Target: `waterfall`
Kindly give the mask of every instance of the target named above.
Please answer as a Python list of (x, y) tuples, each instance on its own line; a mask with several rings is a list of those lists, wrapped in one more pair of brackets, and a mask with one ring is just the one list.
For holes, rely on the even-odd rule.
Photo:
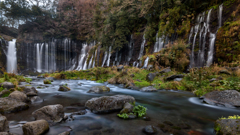
[[(196, 26), (195, 24), (194, 31), (195, 35), (194, 36), (193, 42), (191, 55), (190, 60), (190, 67), (194, 67), (195, 66), (194, 57), (194, 49), (196, 41), (196, 38), (198, 33), (199, 25), (201, 24), (197, 24)], [(199, 23), (199, 18), (198, 21)]]
[(143, 42), (142, 42), (140, 51), (138, 59), (141, 59), (142, 55), (143, 57), (145, 42), (146, 44), (145, 33), (143, 36)]
[(137, 66), (136, 65), (136, 61), (133, 62), (133, 67)]
[(93, 54), (89, 62), (88, 69), (92, 68), (92, 63), (94, 55)]
[[(41, 46), (39, 46), (39, 43), (36, 44), (37, 47), (37, 72), (41, 73), (42, 72), (42, 68), (41, 67), (42, 67), (42, 50), (43, 50), (43, 45), (44, 45), (42, 42)], [(40, 48), (39, 47), (40, 47)]]
[(156, 35), (156, 41), (154, 47), (154, 53), (161, 51), (162, 47), (163, 49), (164, 43), (164, 36), (160, 37), (158, 37), (158, 32)]
[(10, 73), (17, 73), (17, 61), (16, 52), (17, 54), (16, 50), (16, 46), (15, 48), (16, 43), (16, 39), (12, 39), (14, 40), (8, 42), (8, 46), (7, 59), (7, 72)]
[(209, 29), (210, 35), (210, 39), (209, 43), (210, 42), (209, 46), (209, 50), (208, 55), (207, 64), (206, 66), (208, 67), (212, 64), (213, 60), (214, 48), (216, 36), (217, 33), (219, 28), (222, 26), (222, 18), (223, 4), (219, 6), (218, 19), (218, 28), (216, 32), (215, 33), (211, 33)]
[(48, 72), (48, 44), (46, 42), (45, 47), (45, 72)]
[(108, 54), (107, 50), (106, 52), (105, 50), (104, 57), (102, 64), (102, 68), (103, 67), (107, 58)]
[(127, 61), (129, 65), (130, 60), (132, 59), (133, 51), (134, 43), (133, 39), (133, 35), (131, 35), (131, 37), (128, 47), (129, 51), (128, 49), (128, 56)]
[(141, 68), (147, 68), (149, 59), (149, 57), (147, 57), (144, 62), (144, 66)]
[(93, 69), (95, 67), (95, 63), (97, 55), (97, 50), (96, 48), (95, 55), (95, 56), (92, 67)]
[(110, 64), (111, 52), (112, 46), (110, 46), (109, 49), (108, 56), (107, 65), (109, 68)]
[(84, 67), (83, 63), (84, 65), (84, 59), (86, 56), (86, 52), (87, 44), (86, 43), (82, 45), (81, 54), (79, 56), (79, 61), (78, 66), (76, 70), (82, 70)]

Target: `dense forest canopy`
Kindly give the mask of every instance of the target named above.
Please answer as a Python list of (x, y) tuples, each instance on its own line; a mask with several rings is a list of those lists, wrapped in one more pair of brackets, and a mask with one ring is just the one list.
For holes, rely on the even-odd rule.
[(167, 35), (172, 36), (170, 35), (177, 32), (178, 35), (185, 36), (189, 34), (190, 25), (194, 24), (194, 21), (197, 14), (202, 12), (208, 8), (222, 3), (224, 0), (5, 0), (0, 2), (0, 26), (18, 27), (18, 25), (27, 24), (19, 27), (20, 33), (31, 32), (32, 29), (26, 29), (31, 23), (33, 27), (38, 27), (46, 37), (52, 37), (59, 38), (68, 37), (74, 39), (91, 41), (94, 40), (98, 41), (105, 47), (113, 46), (113, 49), (120, 48), (128, 42), (128, 37), (132, 34), (144, 33), (145, 37), (148, 41), (148, 44), (152, 44), (155, 40), (156, 34), (158, 31), (158, 36)]

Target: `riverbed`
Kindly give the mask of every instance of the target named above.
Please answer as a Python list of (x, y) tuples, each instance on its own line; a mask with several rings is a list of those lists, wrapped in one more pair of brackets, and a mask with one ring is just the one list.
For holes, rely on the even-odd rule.
[[(144, 135), (142, 129), (148, 125), (153, 125), (158, 129), (157, 134), (164, 134), (169, 135), (169, 132), (160, 130), (160, 125), (174, 124), (171, 127), (183, 134), (194, 132), (198, 132), (204, 134), (211, 135), (215, 134), (213, 129), (215, 120), (221, 117), (225, 117), (231, 115), (237, 115), (240, 111), (238, 108), (231, 108), (219, 107), (203, 103), (200, 99), (189, 92), (169, 90), (160, 90), (156, 92), (143, 92), (122, 88), (117, 85), (113, 85), (105, 83), (96, 83), (95, 81), (81, 80), (54, 80), (51, 84), (43, 85), (43, 79), (33, 78), (31, 85), (37, 89), (39, 97), (43, 99), (43, 101), (30, 104), (30, 109), (16, 113), (7, 114), (6, 116), (9, 122), (10, 130), (11, 133), (19, 134), (19, 135), (23, 134), (21, 126), (25, 123), (31, 121), (35, 121), (31, 113), (36, 110), (44, 106), (49, 105), (60, 104), (64, 106), (65, 115), (69, 115), (74, 112), (86, 109), (87, 113), (84, 115), (74, 115), (74, 120), (68, 120), (51, 126), (49, 132), (45, 133), (48, 135), (55, 135), (69, 130), (71, 135), (89, 135), (93, 134), (96, 135), (100, 134), (105, 135)], [(118, 117), (116, 112), (105, 114), (95, 114), (84, 107), (86, 101), (94, 97), (117, 95), (117, 94), (126, 95), (130, 95), (134, 97), (137, 105), (141, 105), (147, 107), (147, 116), (151, 119), (147, 121), (140, 118), (129, 120), (125, 120)], [(101, 86), (105, 85), (111, 89), (111, 92), (102, 94), (91, 94), (86, 92), (93, 86)], [(67, 92), (61, 92), (57, 90), (61, 84), (67, 84), (71, 91)], [(177, 129), (183, 125), (188, 125), (188, 128), (184, 129)]]

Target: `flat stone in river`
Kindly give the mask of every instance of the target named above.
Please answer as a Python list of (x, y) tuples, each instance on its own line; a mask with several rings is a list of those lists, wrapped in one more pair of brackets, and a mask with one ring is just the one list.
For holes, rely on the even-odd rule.
[(92, 112), (96, 113), (112, 111), (115, 110), (119, 110), (123, 108), (125, 103), (129, 102), (130, 103), (135, 102), (135, 98), (131, 96), (125, 95), (116, 95), (114, 96), (104, 96), (96, 98), (93, 98), (89, 100), (85, 103), (85, 107), (89, 108)]

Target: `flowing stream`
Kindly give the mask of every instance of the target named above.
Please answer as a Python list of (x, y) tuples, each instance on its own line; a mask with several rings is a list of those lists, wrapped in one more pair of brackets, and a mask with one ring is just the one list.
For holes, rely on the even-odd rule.
[[(145, 126), (150, 125), (156, 126), (163, 123), (165, 121), (169, 121), (176, 125), (185, 123), (191, 126), (191, 129), (183, 129), (180, 131), (188, 132), (192, 130), (201, 132), (210, 135), (214, 135), (213, 129), (215, 120), (223, 116), (226, 117), (226, 116), (239, 114), (240, 109), (232, 109), (204, 104), (199, 98), (195, 97), (192, 93), (180, 91), (169, 91), (161, 90), (153, 93), (143, 92), (121, 88), (115, 85), (106, 85), (111, 88), (111, 92), (103, 94), (91, 94), (87, 92), (91, 87), (105, 85), (94, 81), (82, 80), (55, 80), (52, 84), (44, 85), (43, 83), (43, 79), (39, 79), (35, 78), (32, 83), (32, 84), (36, 89), (38, 85), (45, 88), (36, 90), (40, 91), (38, 96), (45, 100), (42, 102), (30, 104), (30, 109), (16, 113), (8, 114), (6, 116), (10, 123), (10, 132), (22, 135), (22, 124), (28, 121), (35, 121), (31, 114), (34, 111), (46, 105), (61, 104), (64, 106), (65, 115), (69, 115), (70, 113), (85, 109), (87, 110), (87, 114), (83, 115), (75, 115), (74, 120), (60, 123), (50, 127), (50, 129), (47, 135), (55, 135), (65, 131), (72, 129), (71, 135), (84, 135), (98, 133), (115, 135), (143, 135), (142, 130)], [(146, 121), (141, 118), (130, 120), (124, 120), (117, 117), (117, 112), (106, 114), (96, 114), (92, 113), (84, 107), (86, 101), (94, 97), (117, 95), (117, 94), (130, 95), (136, 99), (136, 104), (145, 106), (147, 109), (147, 116), (151, 118), (151, 121)], [(67, 84), (72, 90), (68, 92), (59, 92), (58, 89), (60, 84)], [(169, 135), (169, 133), (162, 133), (158, 127), (158, 134)], [(77, 85), (82, 82), (82, 85)]]

